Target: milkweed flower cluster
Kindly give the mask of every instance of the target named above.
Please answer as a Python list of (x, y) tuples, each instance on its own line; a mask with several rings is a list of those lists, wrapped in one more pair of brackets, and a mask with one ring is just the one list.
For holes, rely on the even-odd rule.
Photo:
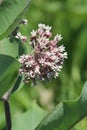
[(51, 27), (47, 25), (47, 26), (44, 24), (38, 24), (38, 29), (31, 32), (30, 42), (29, 43), (32, 47), (33, 53), (31, 54), (26, 54), (28, 55), (22, 54), (24, 55), (20, 56), (19, 61), (21, 63), (21, 67), (19, 71), (20, 76), (21, 75), (24, 75), (24, 80), (27, 84), (30, 80), (35, 81), (37, 80), (35, 79), (45, 80), (49, 80), (53, 77), (54, 78), (58, 77), (60, 71), (61, 71), (64, 60), (65, 59), (67, 58), (67, 53), (65, 51), (65, 47), (62, 45), (58, 47), (57, 44), (62, 38), (60, 34), (59, 36), (58, 33), (52, 40), (51, 38), (52, 36)]

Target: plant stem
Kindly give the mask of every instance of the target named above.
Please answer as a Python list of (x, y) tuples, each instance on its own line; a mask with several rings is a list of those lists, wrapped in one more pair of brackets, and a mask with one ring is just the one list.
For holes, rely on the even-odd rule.
[(4, 106), (5, 114), (6, 122), (7, 130), (12, 130), (11, 115), (10, 110), (10, 106), (8, 101), (6, 100), (4, 100)]
[(11, 93), (13, 89), (12, 88), (8, 90), (10, 91), (8, 91), (4, 94), (2, 98), (4, 103), (4, 107), (5, 113), (6, 122), (7, 130), (12, 130), (11, 116), (10, 107), (9, 101), (8, 101)]

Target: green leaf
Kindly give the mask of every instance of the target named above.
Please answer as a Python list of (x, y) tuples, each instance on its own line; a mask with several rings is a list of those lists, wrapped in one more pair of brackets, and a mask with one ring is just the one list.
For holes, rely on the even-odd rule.
[(75, 125), (84, 117), (87, 115), (87, 82), (86, 82), (82, 91), (82, 93), (80, 97), (75, 101), (65, 101), (62, 103), (61, 103), (45, 118), (44, 119), (35, 130), (68, 130), (70, 129)]
[(13, 89), (12, 93), (16, 92), (21, 89), (24, 85), (24, 80), (23, 82), (24, 78), (21, 76), (19, 76), (15, 83), (13, 87)]
[(28, 111), (20, 115), (15, 117), (13, 120), (13, 130), (34, 130), (35, 128), (40, 122), (46, 114), (47, 113), (35, 104), (37, 103), (33, 103), (33, 104), (29, 109)]
[(2, 39), (4, 37), (9, 35), (15, 28), (23, 17), (26, 12), (28, 9), (30, 4), (30, 0), (4, 0), (0, 5), (0, 39)]
[(23, 44), (20, 40), (16, 41), (16, 39), (11, 40), (8, 38), (4, 38), (4, 39), (0, 41), (0, 54), (3, 54), (11, 56), (15, 58), (18, 57), (23, 54), (28, 54), (32, 53), (32, 49), (30, 45), (27, 43)]
[(4, 93), (10, 89), (12, 87), (16, 80), (18, 75), (18, 71), (20, 64), (17, 60), (9, 56), (5, 55), (0, 55), (0, 97), (2, 97)]
[(10, 42), (8, 38), (6, 38), (0, 41), (0, 54), (3, 54), (11, 56), (16, 58), (17, 56), (18, 58), (19, 52), (19, 45), (16, 41)]

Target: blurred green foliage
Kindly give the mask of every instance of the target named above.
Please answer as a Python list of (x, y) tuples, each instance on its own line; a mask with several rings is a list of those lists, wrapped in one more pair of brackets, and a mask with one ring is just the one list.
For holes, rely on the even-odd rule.
[[(78, 98), (79, 95), (82, 89), (82, 87), (84, 83), (87, 79), (87, 27), (87, 0), (32, 0), (29, 10), (24, 18), (28, 19), (29, 23), (25, 27), (21, 25), (20, 29), (21, 33), (28, 36), (29, 37), (32, 30), (37, 28), (37, 24), (40, 23), (44, 23), (48, 25), (52, 26), (52, 28), (53, 36), (57, 34), (55, 33), (62, 34), (63, 38), (63, 39), (59, 44), (59, 45), (64, 44), (65, 47), (68, 54), (68, 59), (66, 60), (62, 70), (58, 78), (48, 82), (38, 82), (37, 85), (39, 87), (33, 87), (29, 84), (25, 86), (19, 91), (11, 96), (11, 105), (12, 117), (21, 113), (27, 110), (31, 105), (34, 100), (36, 100), (41, 107), (48, 111), (52, 110), (54, 106), (63, 100), (72, 100)], [(71, 130), (82, 130), (80, 129), (86, 130), (87, 123), (87, 119), (86, 118), (84, 119)], [(5, 130), (3, 129), (2, 129), (5, 123), (3, 107), (0, 102), (0, 130)]]

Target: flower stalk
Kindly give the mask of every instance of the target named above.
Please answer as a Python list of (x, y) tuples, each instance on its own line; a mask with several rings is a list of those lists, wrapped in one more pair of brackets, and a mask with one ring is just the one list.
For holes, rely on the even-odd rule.
[(10, 105), (8, 101), (6, 100), (4, 100), (4, 108), (5, 112), (6, 124), (7, 130), (12, 130), (11, 115), (10, 110)]
[(10, 105), (9, 101), (10, 95), (13, 89), (12, 87), (10, 90), (9, 88), (9, 92), (8, 90), (3, 96), (2, 99), (4, 104), (4, 108), (5, 114), (6, 124), (7, 130), (12, 130), (12, 125), (11, 118)]

